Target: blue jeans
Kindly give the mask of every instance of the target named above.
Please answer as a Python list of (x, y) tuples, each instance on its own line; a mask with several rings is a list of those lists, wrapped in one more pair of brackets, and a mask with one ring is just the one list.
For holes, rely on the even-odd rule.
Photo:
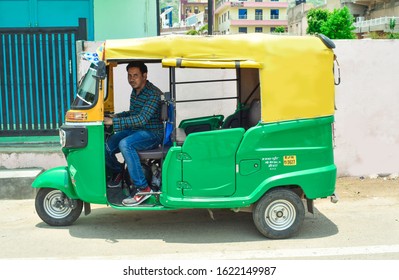
[(153, 149), (159, 146), (162, 142), (163, 136), (147, 130), (124, 130), (112, 135), (105, 144), (105, 155), (106, 165), (108, 169), (115, 173), (122, 173), (122, 166), (115, 156), (117, 153), (121, 152), (126, 163), (130, 177), (134, 185), (138, 188), (145, 188), (148, 184), (143, 172), (137, 151)]

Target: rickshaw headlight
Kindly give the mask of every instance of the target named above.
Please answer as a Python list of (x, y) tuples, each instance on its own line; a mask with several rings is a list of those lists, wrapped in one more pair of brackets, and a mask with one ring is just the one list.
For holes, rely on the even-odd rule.
[(72, 125), (73, 126), (67, 125), (63, 125), (63, 126), (59, 128), (60, 144), (62, 148), (83, 148), (87, 146), (88, 140), (88, 132), (86, 127), (84, 126)]
[(60, 143), (61, 147), (65, 147), (66, 141), (66, 134), (64, 130), (63, 129), (59, 129)]

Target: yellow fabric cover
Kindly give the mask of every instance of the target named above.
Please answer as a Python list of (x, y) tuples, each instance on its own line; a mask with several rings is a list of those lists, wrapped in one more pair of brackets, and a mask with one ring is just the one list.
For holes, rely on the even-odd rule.
[(105, 62), (136, 60), (159, 60), (166, 67), (233, 68), (237, 67), (248, 68), (259, 68), (261, 88), (262, 122), (272, 122), (334, 115), (334, 86), (333, 67), (334, 53), (319, 38), (311, 36), (295, 36), (273, 35), (255, 33), (253, 34), (225, 35), (205, 36), (173, 35), (135, 39), (107, 40), (100, 51), (102, 57)]

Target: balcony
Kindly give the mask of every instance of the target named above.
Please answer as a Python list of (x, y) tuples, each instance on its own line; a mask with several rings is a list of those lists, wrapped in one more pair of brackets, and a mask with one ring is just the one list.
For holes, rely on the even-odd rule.
[(288, 25), (288, 21), (285, 16), (271, 15), (243, 15), (239, 16), (238, 15), (234, 16), (231, 16), (230, 21), (230, 25), (239, 26), (286, 26)]
[(359, 22), (353, 23), (356, 28), (355, 32), (358, 33), (364, 33), (376, 31), (380, 31), (389, 32), (391, 31), (389, 27), (391, 18), (396, 20), (396, 24), (394, 32), (398, 32), (399, 30), (399, 17), (383, 17), (379, 18), (375, 19), (358, 21)]
[(340, 0), (341, 4), (345, 4), (350, 3), (360, 5), (368, 6), (373, 4), (382, 3), (388, 3), (391, 1), (389, 0)]
[(280, 8), (280, 9), (284, 8), (288, 8), (288, 2), (257, 2), (237, 1), (229, 1), (223, 0), (219, 2), (217, 2), (215, 9), (215, 14), (218, 14), (223, 12), (231, 8)]

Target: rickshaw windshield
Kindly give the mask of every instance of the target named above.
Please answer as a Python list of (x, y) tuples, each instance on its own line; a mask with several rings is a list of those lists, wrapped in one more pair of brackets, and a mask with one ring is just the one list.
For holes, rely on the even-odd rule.
[(95, 77), (96, 75), (97, 69), (96, 65), (92, 64), (80, 83), (76, 97), (73, 103), (72, 104), (72, 108), (92, 107), (94, 105), (96, 98), (96, 83), (97, 81)]

